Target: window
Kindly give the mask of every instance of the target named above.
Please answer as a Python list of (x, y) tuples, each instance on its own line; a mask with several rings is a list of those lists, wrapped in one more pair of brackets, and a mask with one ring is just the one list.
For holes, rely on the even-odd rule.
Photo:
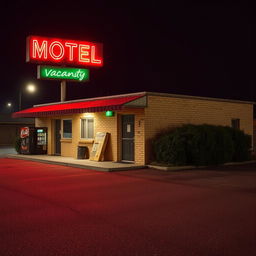
[(63, 120), (63, 138), (72, 138), (72, 120)]
[(236, 129), (240, 129), (240, 119), (232, 119), (231, 122), (231, 127)]
[(94, 137), (94, 119), (92, 118), (84, 118), (86, 119), (81, 119), (81, 138), (89, 139), (93, 139)]

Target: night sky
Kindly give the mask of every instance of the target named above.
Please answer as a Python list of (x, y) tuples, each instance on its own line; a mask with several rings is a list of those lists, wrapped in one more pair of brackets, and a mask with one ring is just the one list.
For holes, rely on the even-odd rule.
[(119, 5), (111, 5), (110, 1), (85, 1), (54, 2), (40, 1), (31, 3), (24, 1), (6, 3), (1, 5), (1, 92), (0, 100), (1, 112), (7, 112), (6, 104), (8, 100), (14, 103), (13, 111), (18, 110), (18, 96), (20, 87), (34, 81), (38, 87), (36, 95), (22, 94), (22, 108), (30, 107), (35, 104), (60, 101), (60, 82), (36, 80), (36, 64), (25, 63), (26, 47), (26, 36), (34, 35), (101, 42), (104, 48), (104, 67), (96, 69), (90, 68), (90, 82), (84, 83), (74, 83), (68, 82), (67, 91), (67, 100), (144, 91), (162, 92), (200, 96), (256, 101), (255, 53), (256, 39), (255, 10), (245, 1), (233, 3), (219, 3), (207, 1), (188, 3), (178, 0), (179, 4), (166, 5), (172, 1), (126, 1), (119, 1)]

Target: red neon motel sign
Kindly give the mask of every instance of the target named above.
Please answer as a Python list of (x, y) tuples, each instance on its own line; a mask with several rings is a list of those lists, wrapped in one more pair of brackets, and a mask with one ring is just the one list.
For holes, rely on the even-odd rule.
[(27, 39), (27, 52), (26, 61), (34, 63), (47, 63), (65, 65), (91, 66), (98, 67), (103, 67), (103, 49), (102, 44), (92, 42), (71, 40), (55, 38), (50, 38), (35, 36), (28, 36)]

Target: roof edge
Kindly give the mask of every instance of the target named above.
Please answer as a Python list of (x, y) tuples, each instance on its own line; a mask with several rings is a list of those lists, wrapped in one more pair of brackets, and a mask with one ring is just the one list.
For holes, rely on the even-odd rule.
[(118, 98), (121, 97), (134, 96), (138, 95), (139, 96), (156, 96), (165, 97), (182, 98), (193, 99), (206, 100), (217, 101), (234, 103), (247, 104), (252, 104), (256, 105), (256, 102), (251, 101), (247, 101), (230, 99), (218, 98), (210, 97), (192, 96), (190, 95), (174, 94), (167, 93), (151, 92), (144, 91), (142, 92), (131, 93), (114, 95), (99, 97), (89, 98), (60, 102), (56, 102), (40, 104), (37, 104), (32, 107), (35, 107), (46, 106), (58, 104), (65, 104), (79, 102), (91, 101), (95, 100), (106, 99)]
[(73, 100), (61, 102), (62, 101), (58, 102), (47, 103), (41, 104), (33, 105), (33, 107), (47, 106), (51, 105), (60, 104), (64, 104), (80, 102), (90, 101), (106, 99), (111, 99), (123, 97), (134, 96), (138, 95), (139, 96), (144, 96), (148, 93), (146, 92), (139, 92), (135, 93), (131, 93), (125, 94), (114, 95), (108, 96), (98, 97), (83, 99)]
[(167, 97), (180, 98), (185, 98), (194, 99), (205, 100), (218, 101), (234, 103), (249, 104), (256, 104), (256, 102), (250, 101), (246, 101), (230, 99), (217, 98), (211, 97), (192, 96), (190, 95), (172, 94), (167, 93), (149, 92), (145, 92), (146, 95), (153, 96)]

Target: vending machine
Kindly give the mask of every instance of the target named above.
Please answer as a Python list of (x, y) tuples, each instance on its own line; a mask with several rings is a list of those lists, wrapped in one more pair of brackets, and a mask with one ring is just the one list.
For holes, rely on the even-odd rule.
[(21, 154), (47, 154), (47, 128), (45, 127), (22, 127), (21, 130), (20, 134), (21, 142)]

